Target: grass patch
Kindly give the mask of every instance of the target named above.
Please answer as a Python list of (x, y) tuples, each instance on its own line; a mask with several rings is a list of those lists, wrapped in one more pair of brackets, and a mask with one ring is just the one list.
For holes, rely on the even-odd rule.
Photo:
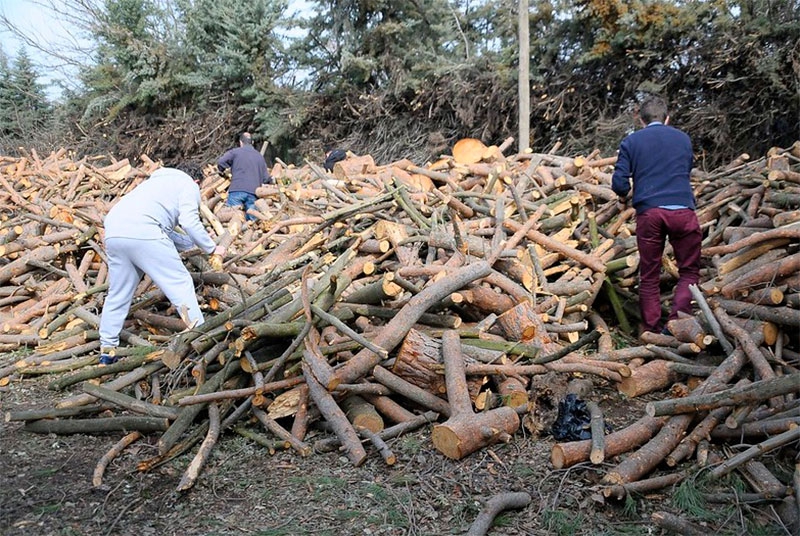
[[(737, 493), (742, 493), (745, 488), (744, 482), (735, 474), (728, 475), (721, 479), (712, 479), (705, 473), (698, 477), (685, 479), (675, 490), (672, 496), (671, 501), (674, 506), (686, 514), (690, 521), (697, 522), (703, 522), (713, 525), (725, 524), (727, 529), (727, 520), (739, 518), (735, 511), (737, 506), (733, 504), (708, 504), (703, 494), (726, 488)], [(724, 529), (720, 534), (728, 534)]]
[(308, 532), (304, 530), (300, 529), (302, 532), (298, 532), (298, 527), (279, 527), (277, 528), (260, 530), (253, 533), (257, 536), (299, 536), (308, 534)]
[(628, 519), (635, 519), (638, 515), (638, 504), (636, 500), (630, 493), (626, 493), (624, 504), (621, 512), (622, 516)]
[(307, 477), (294, 477), (289, 479), (290, 482), (308, 489), (314, 500), (325, 500), (332, 496), (338, 499), (344, 492), (349, 485), (348, 481), (342, 478), (327, 476), (318, 476), (316, 477), (311, 476)]
[(340, 521), (348, 521), (356, 519), (362, 516), (363, 514), (362, 512), (355, 510), (350, 510), (336, 509), (332, 512), (335, 518)]
[(514, 476), (522, 478), (528, 478), (536, 476), (538, 473), (527, 463), (516, 463), (511, 467), (510, 471)]
[(46, 468), (48, 469), (43, 469), (35, 471), (31, 474), (35, 477), (48, 477), (54, 475), (58, 473), (60, 469), (58, 468)]
[(412, 435), (408, 435), (400, 438), (398, 442), (400, 447), (400, 451), (407, 454), (411, 456), (418, 454), (422, 450), (423, 446), (423, 442), (419, 438)]
[(54, 504), (44, 505), (36, 509), (37, 515), (43, 515), (52, 514), (57, 512), (61, 510), (61, 503), (56, 503)]
[(584, 515), (578, 512), (559, 510), (545, 510), (542, 515), (543, 524), (549, 534), (553, 534), (559, 536), (573, 536), (577, 534), (585, 522)]

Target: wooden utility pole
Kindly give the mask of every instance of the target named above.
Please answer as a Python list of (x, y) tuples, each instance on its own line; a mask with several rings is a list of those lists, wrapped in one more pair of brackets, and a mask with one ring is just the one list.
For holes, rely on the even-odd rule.
[(530, 86), (529, 81), (530, 77), (529, 66), (530, 51), (529, 36), (529, 4), (528, 0), (519, 0), (518, 19), (519, 45), (519, 84), (518, 88), (519, 98), (519, 127), (518, 146), (519, 152), (522, 152), (530, 146)]

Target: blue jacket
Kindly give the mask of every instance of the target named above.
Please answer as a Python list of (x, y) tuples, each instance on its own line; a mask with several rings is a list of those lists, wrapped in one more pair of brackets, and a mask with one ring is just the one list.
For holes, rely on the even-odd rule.
[(244, 145), (237, 148), (232, 149), (223, 154), (218, 161), (218, 168), (221, 172), (230, 167), (232, 178), (229, 191), (233, 192), (240, 191), (255, 194), (255, 190), (261, 185), (272, 182), (263, 156), (251, 145)]
[(638, 214), (651, 208), (673, 205), (682, 205), (694, 210), (695, 201), (690, 182), (690, 175), (693, 164), (693, 154), (691, 141), (688, 135), (678, 129), (659, 123), (654, 123), (629, 135), (620, 144), (618, 158), (612, 178), (612, 190), (620, 196), (625, 196), (631, 189), (630, 179), (633, 178), (633, 191), (632, 204)]

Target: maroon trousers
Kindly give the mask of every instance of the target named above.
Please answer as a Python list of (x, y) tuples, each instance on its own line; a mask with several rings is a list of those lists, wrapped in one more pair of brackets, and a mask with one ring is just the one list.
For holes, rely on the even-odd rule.
[(678, 312), (691, 313), (691, 293), (688, 287), (699, 282), (702, 233), (694, 210), (688, 209), (671, 210), (660, 208), (652, 208), (636, 216), (637, 244), (640, 256), (639, 277), (639, 300), (643, 331), (662, 332), (659, 280), (665, 241), (668, 237), (673, 249), (679, 270), (679, 280), (675, 288), (673, 301), (669, 319), (677, 318)]

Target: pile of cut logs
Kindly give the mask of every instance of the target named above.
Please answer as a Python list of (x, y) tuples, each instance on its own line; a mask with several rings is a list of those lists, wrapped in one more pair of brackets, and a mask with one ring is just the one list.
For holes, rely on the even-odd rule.
[[(0, 350), (0, 389), (31, 376), (53, 374), (52, 389), (73, 391), (53, 408), (6, 412), (5, 420), (25, 421), (24, 430), (49, 433), (128, 432), (98, 465), (95, 482), (100, 484), (106, 463), (143, 434), (158, 434), (158, 456), (140, 462), (145, 471), (201, 444), (178, 488), (188, 490), (223, 431), (240, 433), (271, 449), (292, 448), (302, 455), (338, 447), (358, 466), (373, 448), (391, 465), (396, 459), (385, 440), (421, 426), (432, 426), (432, 444), (444, 455), (457, 460), (496, 442), (512, 440), (521, 425), (541, 431), (534, 378), (546, 374), (591, 376), (631, 397), (660, 392), (666, 398), (648, 403), (646, 415), (627, 428), (605, 435), (600, 405), (592, 402), (591, 440), (555, 444), (551, 460), (557, 469), (583, 462), (620, 461), (606, 472), (606, 497), (672, 484), (687, 475), (690, 456), (719, 476), (736, 469), (750, 475), (755, 496), (782, 499), (800, 485), (800, 465), (791, 484), (763, 474), (758, 455), (789, 445), (796, 453), (800, 432), (800, 346), (800, 142), (752, 161), (746, 154), (725, 167), (692, 175), (704, 237), (702, 282), (692, 289), (698, 313), (669, 322), (672, 336), (648, 334), (637, 340), (636, 274), (638, 265), (632, 209), (621, 206), (609, 186), (615, 157), (523, 153), (505, 156), (512, 139), (491, 147), (466, 138), (438, 161), (421, 166), (407, 160), (377, 166), (370, 156), (350, 155), (328, 174), (312, 162), (298, 168), (278, 162), (271, 171), (277, 183), (260, 188), (251, 223), (224, 204), (228, 180), (209, 165), (202, 187), (201, 217), (216, 240), (229, 246), (227, 257), (214, 264), (197, 250), (184, 253), (205, 313), (205, 324), (187, 327), (147, 276), (138, 288), (113, 366), (98, 366), (98, 316), (108, 284), (102, 244), (103, 217), (113, 203), (159, 166), (144, 155), (139, 166), (105, 157), (75, 159), (63, 150), (41, 159), (33, 150), (26, 158), (0, 157)], [(678, 270), (667, 247), (663, 274), (665, 311)], [(642, 480), (663, 463), (682, 468), (663, 477)], [(741, 452), (720, 449), (727, 442), (753, 444)]]

